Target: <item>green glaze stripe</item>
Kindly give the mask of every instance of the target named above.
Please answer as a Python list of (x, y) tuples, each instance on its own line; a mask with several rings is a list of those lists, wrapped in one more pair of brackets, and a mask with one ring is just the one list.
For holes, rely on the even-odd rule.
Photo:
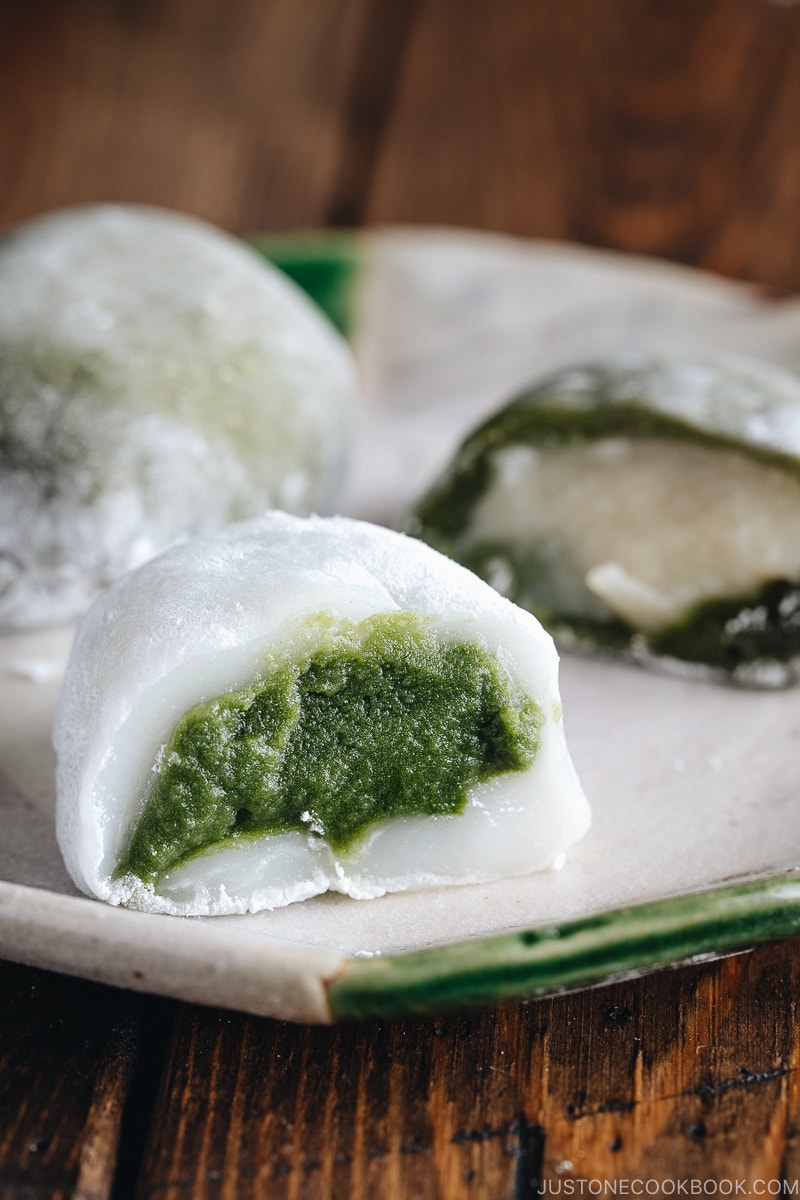
[(250, 239), (252, 245), (303, 289), (322, 309), (340, 332), (346, 337), (351, 337), (356, 327), (355, 312), (358, 282), (362, 257), (361, 243), (356, 235), (335, 231), (287, 235), (257, 236)]
[(545, 993), (591, 985), (625, 974), (678, 963), (697, 956), (742, 950), (754, 944), (800, 934), (800, 873), (793, 873), (646, 904), (530, 930), (366, 960), (349, 959), (343, 972), (329, 987), (329, 1002), (334, 1019), (403, 1016), (415, 1013), (432, 1013), (453, 1007), (521, 1000)]

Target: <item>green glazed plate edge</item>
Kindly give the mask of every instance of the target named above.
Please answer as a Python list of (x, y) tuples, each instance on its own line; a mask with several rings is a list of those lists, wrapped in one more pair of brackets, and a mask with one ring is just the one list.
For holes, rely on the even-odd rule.
[(319, 306), (335, 327), (345, 338), (352, 339), (357, 319), (356, 299), (363, 258), (363, 238), (353, 231), (323, 230), (291, 234), (253, 235), (246, 239), (260, 254), (285, 274)]
[(754, 945), (800, 934), (800, 874), (799, 870), (534, 928), (372, 959), (348, 959), (341, 974), (328, 987), (328, 1000), (334, 1020), (394, 1017), (435, 1013), (465, 1006), (520, 1001), (555, 992), (576, 989), (698, 959), (744, 950)]

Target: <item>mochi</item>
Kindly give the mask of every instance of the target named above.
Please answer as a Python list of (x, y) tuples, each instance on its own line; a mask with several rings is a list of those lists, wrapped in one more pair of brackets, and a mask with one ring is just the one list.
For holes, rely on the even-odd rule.
[(182, 215), (143, 207), (98, 206), (59, 212), (15, 228), (0, 241), (0, 628), (13, 629), (59, 623), (81, 613), (98, 589), (178, 540), (277, 507), (301, 513), (329, 510), (343, 471), (356, 395), (355, 365), (346, 343), (300, 290), (252, 249), (212, 227)]
[(328, 890), (365, 900), (396, 890), (482, 882), (556, 865), (589, 825), (589, 811), (566, 748), (554, 644), (533, 616), (511, 604), (473, 574), (415, 539), (362, 521), (273, 513), (179, 545), (124, 577), (93, 603), (77, 633), (56, 717), (58, 839), (69, 872), (82, 891), (114, 904), (183, 915), (239, 913), (286, 905)]
[(444, 475), (417, 507), (412, 528), (425, 540), (469, 566), (507, 596), (536, 614), (562, 646), (624, 656), (640, 663), (748, 685), (771, 686), (796, 682), (800, 668), (800, 380), (774, 367), (735, 355), (684, 359), (626, 359), (560, 371), (523, 393), (467, 438)]

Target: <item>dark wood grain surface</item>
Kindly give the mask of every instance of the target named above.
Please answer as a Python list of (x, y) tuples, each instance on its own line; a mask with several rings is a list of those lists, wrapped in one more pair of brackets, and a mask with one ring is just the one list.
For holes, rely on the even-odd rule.
[[(800, 290), (800, 5), (783, 0), (333, 0), (0, 0), (0, 226), (57, 206), (94, 200), (145, 201), (191, 211), (237, 232), (393, 222), (454, 224), (579, 241), (684, 260), (784, 292)], [(539, 1192), (592, 1196), (602, 1180), (676, 1189), (681, 1181), (717, 1181), (719, 1194), (769, 1194), (800, 1179), (799, 945), (789, 943), (575, 995), (441, 1019), (312, 1030), (135, 996), (13, 965), (0, 965), (0, 1197), (306, 1197), (525, 1200)]]

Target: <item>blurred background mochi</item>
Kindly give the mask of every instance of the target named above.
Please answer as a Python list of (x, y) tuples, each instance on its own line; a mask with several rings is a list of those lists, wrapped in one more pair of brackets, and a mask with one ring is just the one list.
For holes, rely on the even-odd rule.
[(13, 229), (0, 244), (0, 627), (21, 628), (63, 621), (79, 613), (99, 588), (177, 540), (276, 506), (297, 513), (328, 510), (343, 472), (356, 385), (353, 361), (344, 340), (298, 288), (247, 245), (195, 219), (149, 207), (105, 205), (63, 210)]

